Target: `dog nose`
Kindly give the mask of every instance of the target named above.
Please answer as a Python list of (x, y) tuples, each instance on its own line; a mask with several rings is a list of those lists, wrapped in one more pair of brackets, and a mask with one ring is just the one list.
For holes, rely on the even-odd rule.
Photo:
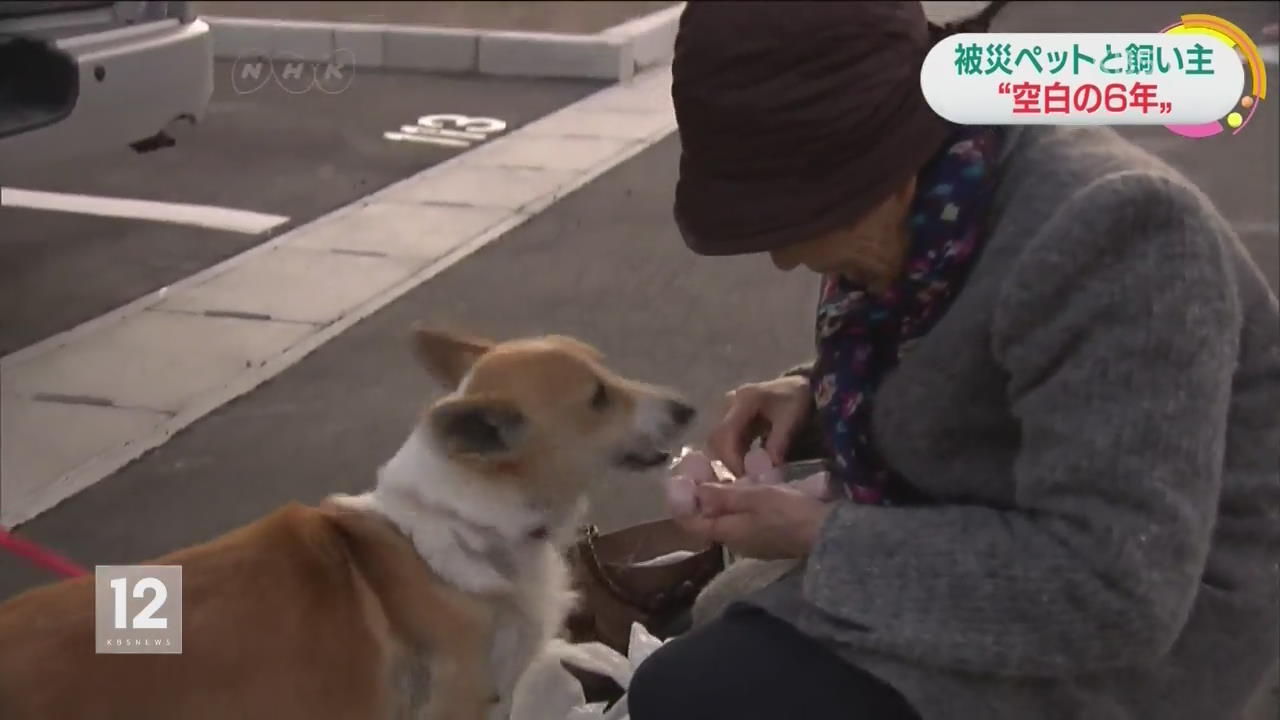
[(671, 401), (670, 405), (672, 417), (676, 423), (682, 426), (686, 425), (696, 416), (696, 409), (680, 401)]

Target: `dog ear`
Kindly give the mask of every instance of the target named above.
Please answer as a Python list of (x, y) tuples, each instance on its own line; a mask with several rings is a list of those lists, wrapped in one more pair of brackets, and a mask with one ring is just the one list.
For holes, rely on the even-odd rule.
[(446, 331), (416, 326), (412, 333), (412, 347), (419, 362), (435, 380), (450, 389), (456, 388), (469, 371), (473, 364), (495, 344), (490, 341), (468, 337)]
[(517, 449), (525, 427), (525, 419), (517, 407), (503, 400), (458, 398), (441, 401), (429, 412), (429, 420), (432, 431), (451, 455), (460, 455), (486, 459), (501, 459), (508, 456)]

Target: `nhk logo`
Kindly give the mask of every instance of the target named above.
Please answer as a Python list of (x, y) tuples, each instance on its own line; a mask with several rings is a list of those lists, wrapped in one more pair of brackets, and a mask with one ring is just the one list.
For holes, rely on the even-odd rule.
[(285, 53), (274, 59), (267, 60), (264, 53), (252, 51), (237, 58), (233, 64), (231, 74), (232, 87), (237, 94), (250, 94), (260, 90), (273, 80), (284, 91), (293, 94), (302, 94), (315, 90), (329, 94), (339, 94), (349, 87), (354, 76), (355, 67), (353, 52), (339, 48), (328, 61), (315, 62)]

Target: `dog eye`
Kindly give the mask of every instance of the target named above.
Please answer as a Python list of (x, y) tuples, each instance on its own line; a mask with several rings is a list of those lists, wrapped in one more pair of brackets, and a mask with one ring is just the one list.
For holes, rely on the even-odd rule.
[(596, 410), (604, 410), (609, 405), (609, 398), (607, 389), (603, 383), (599, 382), (593, 395), (590, 402), (592, 408)]

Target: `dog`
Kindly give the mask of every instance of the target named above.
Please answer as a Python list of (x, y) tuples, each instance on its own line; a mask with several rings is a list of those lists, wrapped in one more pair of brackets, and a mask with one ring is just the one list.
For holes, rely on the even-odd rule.
[(331, 496), (315, 507), (292, 504), (207, 543), (174, 552), (149, 563), (183, 566), (183, 654), (95, 654), (93, 577), (82, 577), (28, 591), (0, 605), (0, 717), (15, 720), (120, 720), (347, 719), (479, 720), (506, 717), (514, 684), (535, 655), (558, 635), (574, 601), (564, 554), (584, 516), (588, 484), (618, 468), (636, 471), (659, 467), (694, 418), (694, 409), (672, 390), (624, 378), (606, 368), (601, 353), (575, 338), (551, 336), (496, 343), (418, 327), (412, 337), (418, 360), (449, 392), (427, 407), (396, 454), (379, 469), (374, 489), (364, 494)]

